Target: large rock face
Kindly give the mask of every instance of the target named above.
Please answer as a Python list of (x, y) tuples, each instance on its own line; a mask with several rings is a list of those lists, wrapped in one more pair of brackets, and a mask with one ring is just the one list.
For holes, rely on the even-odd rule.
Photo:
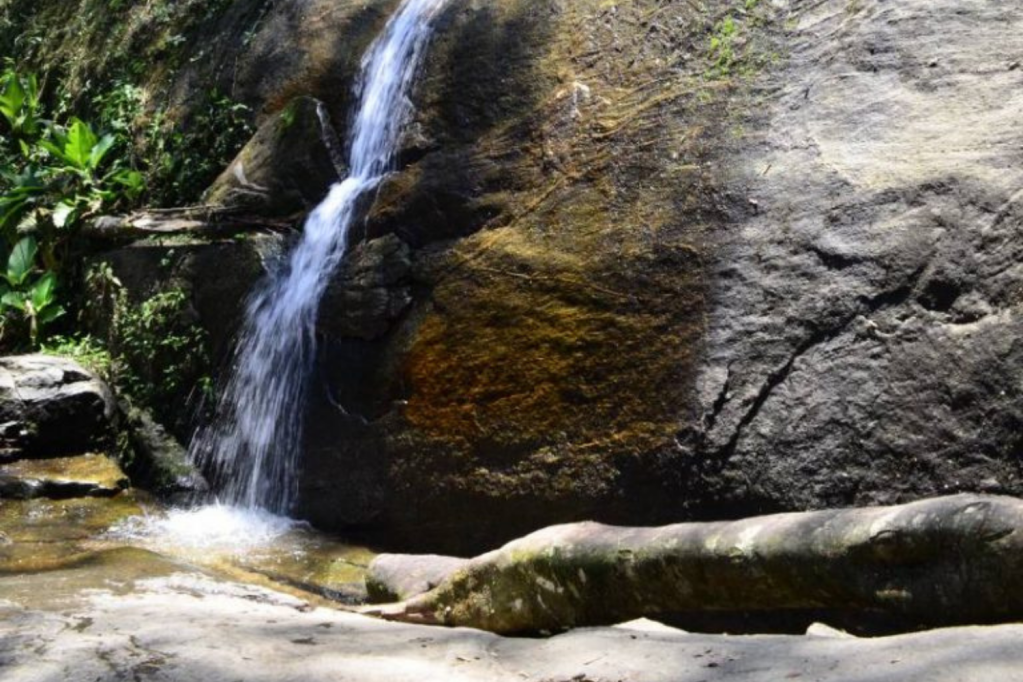
[[(1018, 294), (1023, 278), (1018, 247), (1021, 232), (1020, 103), (1023, 9), (986, 3), (902, 2), (894, 6), (870, 2), (848, 9), (841, 3), (793, 4), (793, 46), (785, 64), (761, 81), (769, 93), (757, 125), (747, 130), (727, 168), (727, 186), (757, 208), (719, 233), (707, 281), (714, 291), (700, 376), (700, 406), (706, 417), (702, 446), (728, 478), (721, 491), (743, 507), (791, 508), (894, 500), (948, 490), (1020, 491), (1020, 389), (1023, 373)], [(1005, 47), (997, 53), (982, 47), (981, 34)]]
[[(313, 480), (336, 482), (355, 469), (359, 494), (332, 500), (312, 484), (309, 511), (315, 518), (366, 521), (374, 513), (408, 542), (470, 544), (548, 521), (587, 517), (647, 521), (902, 500), (951, 490), (1019, 491), (1021, 351), (1019, 338), (1018, 167), (1021, 9), (983, 4), (775, 3), (702, 15), (686, 4), (505, 3), (452, 10), (427, 72), (415, 149), (421, 154), (380, 193), (369, 231), (393, 232), (418, 249), (412, 276), (417, 301), (384, 350), (335, 343), (338, 371), (327, 380), (349, 410), (367, 417), (356, 445), (314, 448)], [(1003, 51), (989, 51), (979, 34), (996, 36)], [(379, 492), (367, 498), (367, 479)]]
[[(490, 546), (543, 524), (587, 518), (638, 523), (835, 505), (892, 502), (949, 491), (1023, 492), (1019, 466), (1023, 375), (1018, 314), (1022, 268), (1018, 250), (1023, 10), (1011, 3), (905, 0), (901, 3), (786, 0), (700, 4), (648, 0), (611, 4), (597, 0), (455, 0), (443, 17), (415, 99), (420, 112), (406, 139), (400, 170), (382, 187), (323, 309), (321, 380), (311, 398), (302, 514), (323, 525), (364, 529), (397, 544), (455, 551)], [(184, 107), (194, 86), (231, 84), (233, 96), (267, 119), (304, 94), (323, 101), (342, 138), (359, 56), (396, 3), (286, 0), (265, 5), (240, 1), (195, 34), (219, 36), (200, 56), (168, 77), (167, 95)], [(223, 337), (228, 316), (203, 317)]]

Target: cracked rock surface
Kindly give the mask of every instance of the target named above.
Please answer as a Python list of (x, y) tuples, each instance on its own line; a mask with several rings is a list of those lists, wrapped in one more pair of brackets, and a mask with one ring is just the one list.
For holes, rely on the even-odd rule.
[(728, 228), (711, 268), (713, 298), (704, 363), (699, 378), (704, 430), (700, 447), (717, 468), (724, 497), (747, 509), (794, 509), (853, 503), (889, 502), (927, 494), (961, 490), (1018, 492), (1023, 364), (1019, 294), (1023, 281), (1023, 167), (1020, 162), (1019, 60), (1023, 57), (1023, 9), (1007, 4), (912, 1), (896, 3), (797, 3), (789, 64), (761, 86), (771, 92), (766, 125), (749, 135), (729, 165), (730, 184), (757, 209)]

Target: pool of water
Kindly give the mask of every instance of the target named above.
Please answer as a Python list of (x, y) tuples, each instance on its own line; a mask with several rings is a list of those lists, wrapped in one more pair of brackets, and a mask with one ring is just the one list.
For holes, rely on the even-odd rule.
[[(136, 580), (182, 570), (197, 571), (238, 581), (273, 587), (319, 603), (353, 604), (362, 601), (364, 574), (374, 552), (319, 532), (304, 523), (263, 512), (216, 505), (187, 509), (167, 508), (129, 491), (111, 499), (0, 501), (0, 599), (31, 607), (51, 606), (62, 598), (90, 589), (121, 590)], [(39, 593), (39, 578), (45, 574), (48, 588)]]

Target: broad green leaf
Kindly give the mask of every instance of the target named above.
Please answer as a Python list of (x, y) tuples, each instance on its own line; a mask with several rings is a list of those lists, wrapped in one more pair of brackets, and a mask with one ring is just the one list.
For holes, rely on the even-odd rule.
[(0, 306), (16, 309), (20, 311), (26, 311), (26, 299), (24, 294), (16, 291), (9, 291), (0, 298)]
[(38, 83), (38, 79), (36, 74), (32, 73), (27, 76), (23, 85), (27, 103), (31, 109), (37, 109), (41, 96), (41, 92)]
[(46, 325), (65, 314), (65, 310), (62, 306), (56, 305), (51, 305), (37, 313), (37, 319), (40, 325)]
[(110, 178), (112, 181), (125, 187), (129, 193), (140, 193), (144, 188), (144, 177), (140, 172), (132, 170), (122, 169), (111, 175)]
[(4, 174), (4, 178), (11, 186), (6, 195), (20, 194), (25, 195), (44, 193), (46, 187), (42, 178), (37, 174), (36, 170), (30, 167), (24, 172), (19, 174), (15, 173)]
[(25, 94), (19, 77), (15, 75), (8, 80), (6, 87), (0, 95), (0, 112), (8, 121), (13, 128), (18, 129), (16, 122), (25, 101)]
[(30, 296), (33, 306), (36, 311), (41, 311), (54, 302), (57, 282), (56, 275), (52, 272), (47, 272), (33, 285)]
[(58, 142), (54, 142), (49, 140), (42, 139), (38, 141), (39, 146), (43, 148), (53, 156), (58, 159), (69, 165), (74, 165), (73, 161), (65, 154), (64, 146)]
[(79, 119), (74, 119), (67, 136), (64, 152), (66, 159), (72, 163), (76, 168), (84, 170), (89, 168), (89, 162), (92, 151), (97, 145), (97, 138), (89, 125)]
[(0, 231), (6, 232), (21, 222), (26, 212), (30, 210), (32, 203), (27, 195), (8, 195), (0, 198)]
[(9, 212), (16, 210), (29, 199), (31, 193), (15, 189), (7, 194), (0, 195), (0, 220)]
[(103, 159), (116, 142), (116, 137), (111, 134), (105, 135), (96, 142), (90, 152), (88, 164), (93, 171), (101, 165)]
[(20, 240), (14, 248), (8, 260), (7, 267), (7, 281), (14, 287), (20, 286), (25, 280), (33, 267), (38, 248), (35, 238), (30, 235)]

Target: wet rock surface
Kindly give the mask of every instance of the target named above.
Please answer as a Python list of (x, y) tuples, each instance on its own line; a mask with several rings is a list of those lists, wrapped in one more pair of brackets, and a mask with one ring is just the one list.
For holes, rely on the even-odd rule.
[(0, 465), (0, 498), (25, 500), (40, 497), (55, 499), (64, 499), (80, 497), (114, 497), (129, 485), (128, 479), (117, 463), (104, 455), (83, 455), (69, 458), (25, 460)]
[(191, 461), (184, 446), (161, 425), (155, 422), (149, 413), (126, 404), (122, 405), (124, 425), (134, 455), (126, 468), (135, 485), (163, 497), (188, 503), (209, 491), (208, 483)]
[(322, 332), (332, 337), (372, 341), (382, 338), (412, 303), (411, 282), (411, 250), (407, 244), (393, 234), (357, 244), (346, 258), (325, 294), (323, 306), (332, 313), (322, 317), (318, 326)]
[[(466, 552), (550, 522), (587, 518), (633, 523), (899, 501), (956, 491), (1019, 492), (1020, 374), (1017, 291), (1020, 285), (1017, 140), (1021, 10), (1004, 6), (943, 7), (924, 3), (761, 3), (747, 15), (736, 13), (735, 60), (727, 74), (706, 64), (709, 39), (722, 16), (684, 6), (602, 9), (587, 3), (509, 3), (453, 10), (425, 70), (415, 148), (408, 167), (383, 188), (368, 219), (368, 234), (393, 231), (413, 247), (413, 303), (390, 335), (374, 345), (335, 343), (328, 352), (327, 392), (342, 409), (353, 444), (332, 449), (314, 426), (305, 512), (318, 522), (370, 525), (405, 546)], [(383, 463), (360, 465), (374, 501), (327, 506), (317, 480), (337, 480), (370, 449), (386, 452)], [(993, 53), (976, 37), (987, 26), (1006, 50)], [(586, 48), (628, 60), (588, 61)], [(475, 57), (462, 69), (452, 57), (465, 49)], [(510, 32), (521, 38), (513, 49), (501, 39)]]
[(112, 527), (130, 517), (143, 514), (143, 509), (137, 497), (130, 491), (111, 497), (81, 497), (59, 500), (40, 498), (25, 500), (0, 499), (0, 531), (6, 536), (6, 542), (0, 543), (0, 575), (4, 584), (0, 589), (4, 599), (10, 599), (14, 589), (13, 580), (14, 576), (69, 569), (93, 561), (93, 545), (96, 539)]

